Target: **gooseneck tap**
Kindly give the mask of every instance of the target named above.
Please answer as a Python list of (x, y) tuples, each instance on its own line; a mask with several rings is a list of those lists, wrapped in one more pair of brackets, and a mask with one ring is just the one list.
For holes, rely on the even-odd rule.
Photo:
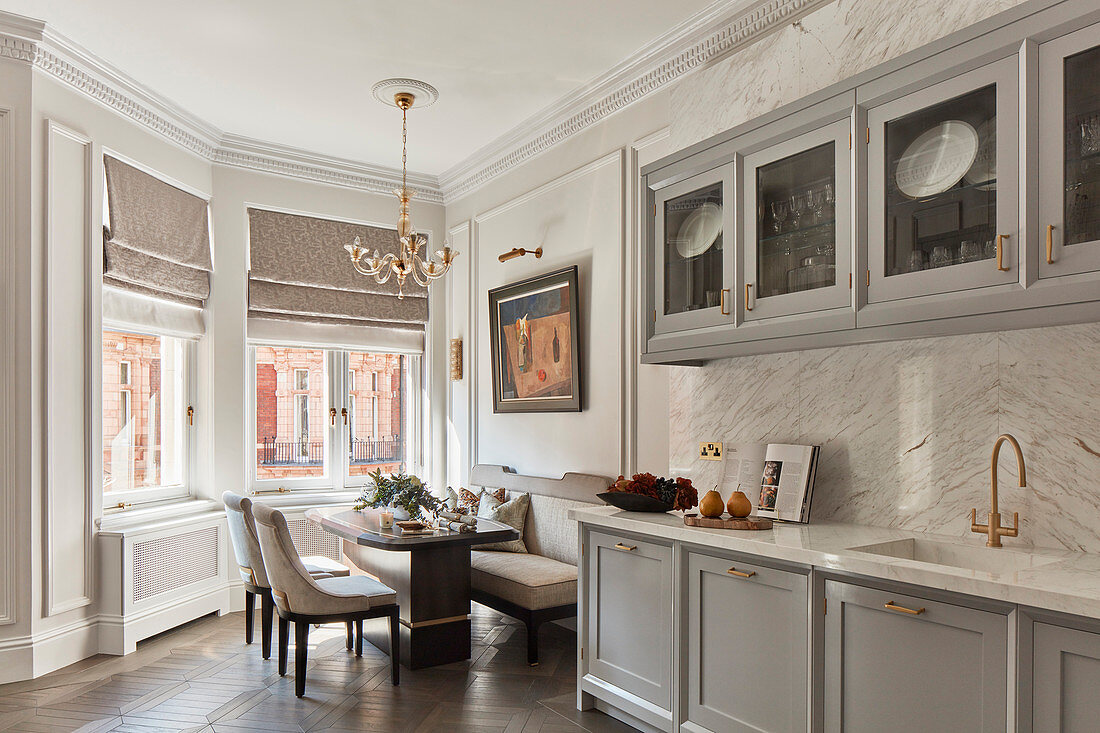
[(993, 448), (991, 460), (991, 510), (988, 515), (988, 524), (980, 525), (976, 523), (976, 509), (971, 510), (971, 532), (987, 534), (987, 547), (1002, 547), (1001, 536), (1018, 537), (1018, 512), (1014, 512), (1013, 527), (1001, 527), (1001, 516), (998, 510), (998, 461), (1000, 449), (1004, 442), (1009, 442), (1014, 450), (1017, 460), (1020, 487), (1026, 487), (1026, 468), (1021, 448), (1018, 442), (1012, 435), (1003, 434), (997, 438)]

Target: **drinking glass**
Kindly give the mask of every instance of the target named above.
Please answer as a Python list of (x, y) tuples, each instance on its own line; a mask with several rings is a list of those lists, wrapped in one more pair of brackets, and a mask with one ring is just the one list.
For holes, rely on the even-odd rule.
[(982, 249), (978, 242), (971, 240), (963, 240), (960, 246), (960, 260), (963, 262), (970, 262), (982, 259)]
[(826, 183), (823, 190), (824, 198), (824, 207), (829, 219), (835, 218), (835, 193), (832, 183)]
[(789, 202), (792, 217), (792, 221), (791, 225), (792, 229), (796, 229), (800, 228), (800, 220), (806, 209), (806, 201), (804, 196), (796, 193), (791, 195)]
[(909, 258), (909, 267), (908, 272), (916, 272), (925, 269), (925, 254), (923, 250), (917, 249), (911, 251)]
[(789, 211), (787, 202), (780, 200), (775, 200), (771, 202), (771, 211), (773, 219), (773, 228), (776, 235), (782, 233)]
[(983, 255), (982, 259), (994, 259), (996, 256), (996, 243), (995, 239), (988, 239), (983, 245)]
[(952, 257), (951, 256), (950, 250), (947, 246), (942, 245), (934, 247), (931, 257), (930, 267), (935, 268), (943, 267), (951, 264)]

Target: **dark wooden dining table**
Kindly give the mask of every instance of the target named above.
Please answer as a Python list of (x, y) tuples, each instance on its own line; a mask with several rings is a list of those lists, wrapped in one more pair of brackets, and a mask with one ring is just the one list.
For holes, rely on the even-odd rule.
[[(380, 526), (380, 509), (349, 510), (316, 508), (306, 511), (306, 517), (327, 531), (341, 538), (343, 555), (358, 568), (394, 589), (400, 609), (401, 662), (412, 669), (438, 665), (469, 659), (471, 655), (470, 588), (470, 551), (476, 545), (518, 539), (519, 533), (509, 525), (478, 517), (475, 531), (463, 533), (441, 530), (426, 534), (407, 534), (397, 527), (385, 529)], [(388, 654), (389, 634), (383, 627), (364, 626), (364, 638)]]

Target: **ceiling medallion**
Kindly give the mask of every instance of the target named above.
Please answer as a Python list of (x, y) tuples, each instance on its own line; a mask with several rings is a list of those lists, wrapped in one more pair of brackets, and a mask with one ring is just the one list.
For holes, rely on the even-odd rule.
[(394, 78), (380, 81), (373, 86), (372, 93), (375, 98), (388, 105), (394, 105), (402, 111), (402, 186), (394, 191), (400, 202), (397, 230), (400, 243), (400, 254), (386, 253), (383, 257), (377, 249), (372, 254), (365, 250), (358, 235), (353, 244), (345, 245), (355, 269), (361, 274), (373, 277), (379, 283), (386, 283), (392, 274), (396, 277), (398, 285), (398, 297), (404, 299), (403, 289), (407, 277), (411, 274), (416, 282), (423, 287), (446, 274), (458, 252), (452, 250), (446, 242), (435, 254), (439, 262), (432, 258), (422, 258), (419, 253), (427, 244), (427, 239), (416, 232), (412, 225), (409, 212), (409, 202), (412, 195), (407, 186), (407, 111), (414, 107), (426, 107), (438, 100), (438, 91), (428, 83), (406, 78)]

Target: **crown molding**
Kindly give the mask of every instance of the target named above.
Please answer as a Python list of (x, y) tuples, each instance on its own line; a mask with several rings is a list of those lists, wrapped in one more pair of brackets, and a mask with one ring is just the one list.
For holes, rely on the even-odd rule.
[(788, 23), (833, 0), (729, 0), (714, 4), (645, 46), (622, 63), (556, 102), (439, 176), (445, 202), (451, 202), (469, 194), (497, 176), (535, 156), (700, 67), (720, 59)]
[[(410, 188), (419, 200), (434, 203), (450, 203), (471, 193), (493, 179), (702, 66), (715, 61), (833, 0), (727, 0), (715, 3), (640, 49), (625, 61), (562, 98), (438, 176), (409, 173)], [(225, 133), (148, 88), (38, 20), (0, 11), (0, 57), (26, 62), (211, 163), (370, 191), (388, 195), (402, 181), (400, 171)]]

